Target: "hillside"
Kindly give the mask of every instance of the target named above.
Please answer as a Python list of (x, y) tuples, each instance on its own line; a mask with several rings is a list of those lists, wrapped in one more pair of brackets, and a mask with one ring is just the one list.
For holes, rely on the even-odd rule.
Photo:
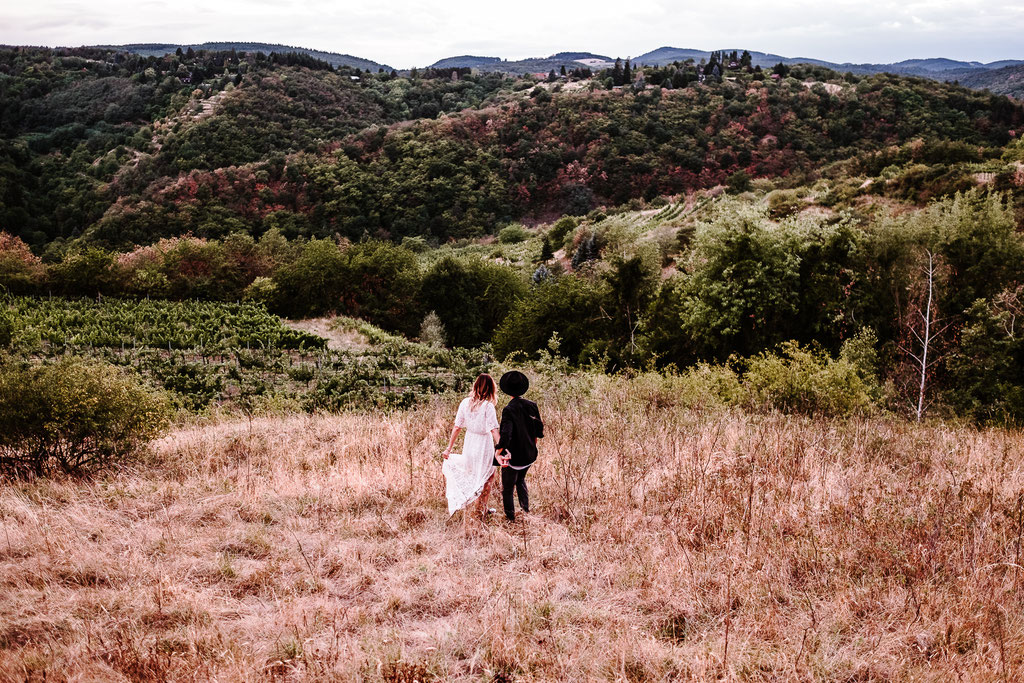
[[(819, 67), (796, 67), (786, 78), (740, 67), (709, 79), (694, 66), (681, 65), (638, 71), (650, 87), (638, 92), (617, 87), (613, 69), (588, 79), (582, 68), (539, 90), (532, 79), (515, 79), (438, 69), (415, 77), (363, 73), (359, 81), (307, 56), (240, 57), (229, 52), (146, 58), (102, 51), (58, 52), (2, 51), (8, 84), (2, 104), (5, 199), (0, 208), (0, 223), (39, 250), (57, 239), (78, 239), (121, 249), (185, 233), (216, 238), (240, 230), (256, 236), (275, 226), (289, 237), (341, 235), (355, 240), (364, 234), (395, 239), (418, 236), (442, 240), (494, 232), (509, 221), (588, 212), (599, 206), (713, 188), (739, 173), (763, 179), (807, 178), (840, 161), (861, 164), (878, 151), (920, 138), (929, 145), (946, 145), (965, 162), (995, 158), (1024, 118), (1024, 109), (1004, 99), (940, 83), (880, 75), (848, 79)], [(929, 191), (945, 193), (964, 187), (950, 177)], [(59, 199), (70, 190), (74, 202)]]
[(371, 60), (349, 55), (307, 48), (268, 43), (250, 42), (205, 42), (198, 44), (135, 44), (94, 46), (103, 49), (109, 49), (128, 52), (145, 56), (161, 57), (175, 52), (180, 49), (184, 52), (190, 49), (220, 52), (228, 52), (232, 51), (252, 53), (261, 52), (265, 54), (276, 53), (284, 54), (289, 53), (303, 54), (328, 63), (335, 67), (344, 66), (377, 72), (380, 68), (390, 72), (391, 67)]
[[(78, 237), (125, 196), (156, 198), (190, 170), (230, 168), (249, 176), (243, 165), (301, 153), (328, 153), (349, 135), (370, 126), (423, 118), (476, 106), (511, 85), (500, 76), (483, 76), (452, 82), (448, 71), (441, 78), (392, 80), (388, 73), (355, 80), (346, 66), (338, 70), (307, 55), (216, 52), (145, 57), (106, 50), (85, 48), (72, 50), (24, 49), (0, 50), (4, 87), (0, 101), (0, 174), (4, 179), (0, 223), (39, 247), (55, 239)], [(138, 238), (146, 243), (169, 231), (163, 230)], [(74, 202), (62, 202), (57, 195), (73, 191)]]
[(1009, 96), (1024, 101), (1024, 65), (1012, 65), (986, 71), (957, 72), (946, 75), (947, 80), (955, 80), (962, 85), (975, 89), (983, 89), (995, 93)]

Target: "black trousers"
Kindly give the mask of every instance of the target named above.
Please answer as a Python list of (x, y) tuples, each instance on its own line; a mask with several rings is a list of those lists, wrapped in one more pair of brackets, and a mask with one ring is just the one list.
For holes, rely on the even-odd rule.
[(504, 512), (507, 519), (514, 521), (515, 516), (513, 500), (513, 487), (517, 495), (522, 512), (529, 512), (529, 497), (528, 490), (525, 480), (529, 467), (521, 470), (517, 470), (510, 467), (503, 467), (501, 470), (502, 496)]

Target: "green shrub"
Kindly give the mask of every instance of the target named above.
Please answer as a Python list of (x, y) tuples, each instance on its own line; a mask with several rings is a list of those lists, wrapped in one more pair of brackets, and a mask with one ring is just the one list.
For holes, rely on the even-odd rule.
[(401, 242), (401, 246), (416, 254), (424, 253), (430, 250), (430, 246), (424, 238), (420, 236), (405, 236)]
[(943, 398), (958, 414), (967, 416), (979, 424), (997, 424), (1019, 426), (1024, 420), (1024, 341), (1019, 334), (1014, 334), (1015, 311), (1021, 290), (1017, 289), (996, 298), (994, 302), (979, 300), (966, 311), (966, 322), (959, 332), (956, 346), (945, 363), (949, 388)]
[(570, 216), (563, 216), (552, 225), (547, 236), (553, 245), (561, 246), (565, 239), (576, 227), (578, 223), (577, 219)]
[(795, 192), (790, 190), (777, 190), (772, 192), (768, 196), (768, 204), (770, 216), (775, 219), (781, 219), (797, 213), (801, 208), (803, 204)]
[(165, 398), (144, 388), (139, 381), (109, 364), (73, 358), (65, 358), (51, 365), (33, 366), (9, 366), (0, 370), (0, 473), (18, 476), (58, 473), (76, 474), (125, 460), (137, 455), (147, 442), (161, 432), (166, 425), (169, 408)]
[(867, 411), (873, 407), (878, 393), (877, 383), (865, 368), (856, 362), (855, 358), (864, 358), (863, 349), (859, 350), (860, 355), (851, 352), (834, 359), (822, 352), (801, 347), (795, 342), (784, 342), (778, 353), (765, 352), (748, 360), (744, 380), (749, 400), (755, 406), (787, 412), (838, 416)]
[(740, 379), (736, 372), (727, 365), (714, 365), (706, 363), (699, 363), (678, 373), (670, 372), (665, 374), (650, 372), (639, 374), (630, 379), (635, 390), (646, 399), (646, 403), (654, 408), (683, 407), (701, 409), (719, 409), (742, 403), (744, 394)]
[(512, 224), (500, 230), (498, 237), (499, 242), (506, 244), (514, 244), (522, 242), (526, 240), (530, 237), (530, 233), (521, 224)]
[(731, 194), (739, 194), (750, 190), (752, 188), (750, 175), (744, 170), (739, 170), (729, 176), (726, 181), (727, 190)]
[(275, 302), (278, 294), (278, 288), (274, 280), (268, 277), (256, 277), (245, 289), (243, 293), (243, 300), (257, 302), (269, 306)]

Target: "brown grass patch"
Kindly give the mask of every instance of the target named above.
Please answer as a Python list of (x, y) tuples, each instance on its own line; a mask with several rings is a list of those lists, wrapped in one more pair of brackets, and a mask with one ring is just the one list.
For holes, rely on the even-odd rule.
[(1018, 680), (1024, 660), (1020, 543), (1024, 529), (1024, 443), (1017, 432), (908, 424), (883, 419), (831, 421), (779, 416), (696, 412), (655, 400), (646, 384), (601, 379), (593, 392), (539, 395), (548, 427), (540, 461), (529, 474), (534, 511), (521, 525), (492, 520), (467, 539), (445, 513), (438, 452), (456, 401), (441, 401), (401, 414), (268, 418), (183, 428), (159, 443), (153, 464), (86, 482), (48, 481), (2, 485), (0, 495), (0, 680), (50, 680), (474, 680)]

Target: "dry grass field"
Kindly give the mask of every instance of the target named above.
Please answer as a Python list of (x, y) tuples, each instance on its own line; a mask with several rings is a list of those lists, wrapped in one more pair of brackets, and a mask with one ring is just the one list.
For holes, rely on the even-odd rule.
[(386, 415), (283, 416), (182, 426), (156, 445), (149, 461), (86, 481), (60, 480), (0, 484), (0, 680), (221, 680), (518, 681), (809, 680), (1020, 680), (1024, 667), (1020, 547), (1024, 514), (1024, 444), (1019, 433), (938, 425), (918, 426), (882, 418), (829, 421), (684, 406), (671, 386), (645, 380), (591, 378), (543, 385), (534, 392), (548, 424), (540, 462), (529, 475), (535, 511), (521, 524), (490, 520), (465, 539), (458, 518), (446, 520), (439, 452), (458, 399), (437, 400), (414, 411)]

